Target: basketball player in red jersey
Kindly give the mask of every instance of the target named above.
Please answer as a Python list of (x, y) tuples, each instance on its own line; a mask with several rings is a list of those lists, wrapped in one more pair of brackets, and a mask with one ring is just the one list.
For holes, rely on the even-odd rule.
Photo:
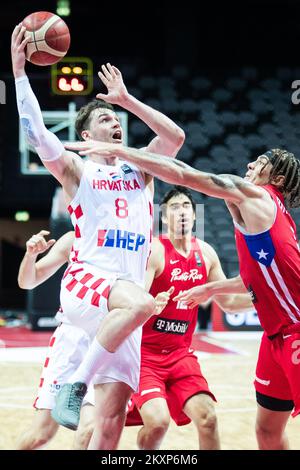
[[(144, 424), (138, 435), (138, 448), (143, 449), (158, 449), (168, 427), (171, 416), (179, 426), (193, 421), (198, 431), (200, 449), (207, 450), (219, 449), (220, 445), (214, 406), (214, 398), (203, 375), (198, 361), (191, 348), (192, 336), (196, 326), (198, 314), (198, 305), (191, 309), (183, 301), (175, 301), (171, 298), (161, 315), (149, 319), (143, 327), (141, 372), (139, 390), (131, 399), (139, 410), (140, 417), (135, 407), (127, 416), (127, 425)], [(154, 297), (162, 290), (167, 291), (171, 287), (175, 288), (172, 297), (194, 286), (200, 286), (210, 281), (224, 280), (225, 278), (219, 259), (215, 251), (209, 244), (192, 236), (192, 231), (195, 219), (195, 203), (190, 192), (186, 188), (176, 186), (163, 197), (161, 204), (163, 221), (167, 227), (167, 233), (153, 240), (146, 276), (146, 286)], [(253, 307), (249, 293), (242, 295), (215, 296), (215, 299), (223, 310), (233, 312)]]
[[(74, 228), (77, 257), (70, 265), (61, 284), (61, 303), (63, 311), (71, 323), (83, 328), (89, 335), (92, 342), (88, 352), (76, 371), (58, 393), (52, 416), (60, 424), (75, 430), (78, 426), (81, 404), (89, 383), (93, 380), (95, 387), (95, 429), (89, 445), (90, 449), (116, 449), (124, 425), (127, 403), (133, 391), (137, 389), (139, 379), (141, 326), (156, 310), (154, 299), (144, 288), (146, 265), (149, 256), (152, 234), (153, 192), (153, 179), (134, 166), (118, 159), (96, 155), (84, 161), (73, 152), (67, 152), (58, 138), (45, 127), (39, 104), (31, 88), (25, 69), (25, 49), (28, 39), (24, 39), (25, 28), (18, 24), (12, 34), (11, 50), (19, 117), (28, 142), (34, 147), (43, 164), (62, 186)], [(116, 104), (140, 118), (156, 135), (148, 144), (147, 149), (159, 153), (164, 152), (174, 158), (182, 145), (185, 137), (184, 132), (169, 118), (138, 100), (129, 93), (117, 68), (108, 63), (102, 66), (99, 77), (107, 89), (107, 94), (97, 94), (102, 101), (95, 100), (80, 109), (76, 121), (76, 128), (82, 140), (94, 139), (121, 144), (123, 134), (119, 119), (111, 104)]]
[(92, 142), (87, 145), (75, 146), (85, 154), (97, 151), (120, 156), (136, 164), (145, 171), (171, 184), (181, 184), (213, 197), (224, 199), (232, 216), (235, 227), (236, 243), (240, 265), (240, 274), (244, 285), (250, 293), (264, 331), (257, 364), (255, 384), (258, 410), (256, 424), (256, 432), (259, 449), (288, 449), (289, 445), (285, 430), (289, 415), (295, 416), (300, 413), (300, 257), (295, 224), (287, 209), (291, 207), (296, 208), (300, 206), (300, 161), (290, 152), (280, 149), (269, 150), (250, 163), (244, 178), (226, 174), (217, 175), (196, 170), (182, 162), (170, 161), (165, 157), (154, 155), (134, 149)]

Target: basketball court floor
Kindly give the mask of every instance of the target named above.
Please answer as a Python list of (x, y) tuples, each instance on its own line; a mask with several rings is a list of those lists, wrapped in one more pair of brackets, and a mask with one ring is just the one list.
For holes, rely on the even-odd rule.
[[(254, 430), (256, 407), (254, 389), (252, 384), (254, 376), (256, 360), (261, 333), (253, 332), (209, 332), (205, 334), (198, 333), (194, 335), (193, 345), (207, 380), (218, 401), (216, 406), (222, 449), (227, 450), (256, 450), (256, 443)], [(41, 369), (46, 352), (46, 347), (51, 333), (43, 332), (32, 332), (24, 328), (0, 328), (0, 450), (14, 449), (17, 438), (30, 424), (35, 411), (32, 406), (39, 380)], [(179, 428), (172, 422), (162, 445), (161, 449), (189, 450), (198, 448), (197, 432), (192, 424)], [(61, 427), (46, 449), (66, 450), (72, 447), (74, 432)], [(300, 450), (300, 418), (290, 419), (287, 430), (292, 450)], [(136, 438), (139, 427), (125, 428), (118, 449), (127, 450), (136, 449)]]

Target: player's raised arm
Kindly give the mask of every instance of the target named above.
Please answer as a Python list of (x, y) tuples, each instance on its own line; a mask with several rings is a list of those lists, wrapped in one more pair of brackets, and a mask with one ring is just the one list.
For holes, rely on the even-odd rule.
[(122, 74), (118, 68), (108, 63), (102, 66), (98, 74), (100, 79), (107, 88), (108, 94), (99, 93), (97, 97), (109, 103), (118, 105), (135, 115), (145, 123), (156, 135), (144, 149), (156, 153), (161, 153), (170, 156), (175, 156), (183, 144), (185, 139), (185, 132), (175, 122), (159, 111), (140, 101), (128, 92), (123, 80)]
[(83, 164), (78, 156), (74, 153), (65, 151), (64, 147), (55, 134), (52, 133), (45, 127), (40, 107), (36, 97), (32, 90), (27, 76), (25, 72), (25, 50), (29, 37), (24, 39), (25, 28), (21, 23), (15, 27), (12, 34), (11, 43), (11, 51), (13, 71), (15, 79), (17, 104), (21, 123), (27, 140), (35, 149), (42, 161), (44, 165), (64, 187), (64, 188), (72, 199), (74, 193), (73, 184), (80, 178)]
[[(26, 243), (26, 252), (20, 266), (18, 276), (18, 283), (21, 288), (26, 289), (32, 289), (51, 277), (62, 265), (68, 261), (69, 255), (74, 238), (74, 232), (69, 232), (62, 236), (56, 243), (54, 239), (46, 240), (45, 237), (50, 233), (45, 230), (41, 230), (38, 234), (34, 234)], [(37, 261), (37, 257), (49, 249), (51, 247), (52, 247), (48, 253), (44, 257)]]

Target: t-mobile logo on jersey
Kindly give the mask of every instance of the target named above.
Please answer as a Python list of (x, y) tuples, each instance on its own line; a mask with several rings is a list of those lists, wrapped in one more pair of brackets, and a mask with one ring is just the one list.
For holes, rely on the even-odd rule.
[(188, 272), (189, 271), (184, 272), (179, 268), (174, 268), (171, 273), (171, 277), (170, 282), (177, 281), (187, 281), (192, 280), (194, 283), (196, 280), (200, 280), (203, 278), (203, 274), (199, 273), (197, 269), (192, 269)]
[(157, 331), (164, 333), (183, 335), (187, 332), (188, 328), (190, 322), (188, 321), (171, 319), (163, 318), (159, 317), (154, 323), (152, 328)]

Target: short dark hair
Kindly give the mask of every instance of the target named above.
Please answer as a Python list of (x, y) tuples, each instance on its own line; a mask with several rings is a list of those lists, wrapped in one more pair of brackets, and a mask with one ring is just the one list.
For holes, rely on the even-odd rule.
[(172, 197), (177, 196), (181, 194), (183, 194), (190, 199), (193, 208), (194, 214), (196, 211), (196, 204), (193, 198), (191, 193), (187, 188), (182, 186), (176, 185), (170, 190), (166, 193), (163, 196), (160, 202), (160, 207), (164, 206)]
[(277, 176), (281, 175), (285, 177), (284, 184), (280, 189), (286, 201), (288, 207), (295, 208), (300, 206), (300, 162), (293, 153), (291, 153), (284, 149), (271, 149), (263, 154), (267, 157), (272, 166), (270, 174), (270, 181)]
[(75, 123), (75, 127), (78, 137), (82, 140), (83, 140), (81, 135), (82, 131), (88, 129), (90, 124), (90, 120), (91, 114), (94, 110), (99, 108), (108, 109), (114, 111), (114, 106), (109, 103), (107, 103), (103, 100), (98, 99), (94, 99), (87, 104), (80, 108), (80, 109), (77, 115)]

